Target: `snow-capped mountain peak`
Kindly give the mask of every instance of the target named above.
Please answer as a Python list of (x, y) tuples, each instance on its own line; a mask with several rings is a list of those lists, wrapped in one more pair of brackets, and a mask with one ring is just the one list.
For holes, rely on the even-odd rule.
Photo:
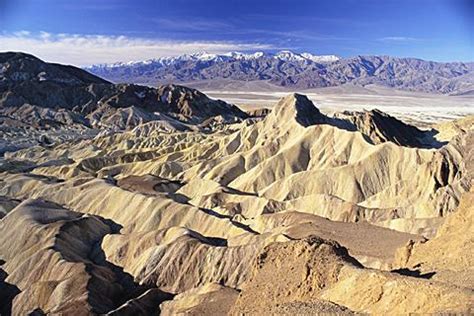
[(282, 50), (274, 55), (275, 58), (285, 61), (303, 61), (307, 59), (305, 58), (299, 54), (293, 53), (292, 51), (286, 50)]
[(193, 59), (196, 59), (204, 61), (214, 60), (221, 56), (218, 56), (220, 55), (204, 52), (200, 52), (190, 55)]
[(255, 53), (249, 55), (253, 58), (260, 58), (265, 56), (265, 53), (260, 51), (259, 52), (255, 52)]
[(339, 60), (340, 59), (338, 56), (334, 55), (314, 55), (310, 53), (304, 52), (306, 53), (302, 53), (301, 56), (309, 60), (316, 62), (334, 62)]
[(239, 52), (233, 51), (235, 52), (231, 52), (223, 54), (223, 56), (227, 56), (226, 57), (238, 60), (246, 60), (257, 59), (265, 56), (266, 55), (265, 53), (260, 51), (258, 52), (246, 54), (246, 53)]
[(289, 50), (283, 50), (273, 54), (260, 51), (252, 53), (244, 53), (235, 51), (221, 54), (202, 52), (181, 55), (177, 56), (163, 57), (139, 61), (119, 62), (108, 64), (93, 65), (89, 67), (85, 67), (85, 69), (118, 68), (125, 67), (154, 65), (161, 66), (167, 66), (179, 62), (195, 61), (208, 62), (239, 61), (237, 60), (257, 60), (263, 58), (273, 58), (287, 62), (303, 62), (305, 61), (321, 63), (328, 63), (338, 61), (339, 57), (332, 55), (314, 55), (310, 53), (295, 53)]

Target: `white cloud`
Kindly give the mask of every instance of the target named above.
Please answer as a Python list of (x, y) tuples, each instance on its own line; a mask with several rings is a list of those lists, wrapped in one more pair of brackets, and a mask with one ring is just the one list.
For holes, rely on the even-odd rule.
[(411, 37), (397, 36), (391, 36), (387, 37), (379, 38), (379, 41), (394, 42), (409, 42), (418, 41), (419, 39)]
[(211, 53), (219, 53), (237, 50), (241, 51), (252, 50), (260, 50), (273, 49), (271, 45), (256, 43), (245, 43), (225, 41), (180, 41), (160, 39), (151, 39), (122, 36), (90, 35), (66, 34), (53, 34), (45, 32), (34, 34), (26, 31), (11, 33), (0, 33), (0, 51), (20, 51), (30, 53), (46, 61), (85, 66), (100, 63), (110, 63), (120, 61), (142, 60), (166, 56), (173, 56), (204, 51)]
[(22, 30), (22, 31), (15, 32), (12, 34), (18, 37), (27, 36), (29, 36), (31, 33), (29, 31)]

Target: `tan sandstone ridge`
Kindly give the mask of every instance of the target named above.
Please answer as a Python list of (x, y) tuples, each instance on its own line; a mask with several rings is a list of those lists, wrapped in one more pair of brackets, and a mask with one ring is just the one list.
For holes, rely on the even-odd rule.
[[(105, 313), (117, 307), (128, 298), (126, 293), (140, 292), (139, 287), (120, 269), (109, 264), (102, 259), (101, 250), (95, 246), (105, 235), (111, 233), (114, 228), (107, 220), (94, 216), (90, 216), (64, 209), (57, 205), (39, 200), (26, 200), (5, 217), (0, 224), (0, 252), (5, 263), (3, 267), (8, 273), (5, 281), (18, 287), (20, 293), (13, 298), (11, 313), (15, 315), (24, 315), (35, 311), (48, 314), (77, 315), (88, 315), (92, 313)], [(162, 294), (162, 299), (170, 297)], [(155, 304), (161, 301), (155, 299)]]
[(259, 255), (252, 278), (242, 286), (242, 292), (231, 310), (231, 314), (273, 312), (280, 313), (301, 302), (319, 305), (329, 302), (336, 313), (342, 306), (357, 312), (381, 314), (425, 313), (449, 312), (466, 313), (471, 311), (473, 294), (472, 290), (430, 281), (362, 268), (357, 262), (347, 255), (347, 251), (336, 243), (313, 238), (285, 243), (278, 243), (270, 245)]
[(473, 220), (474, 214), (474, 190), (465, 194), (457, 211), (447, 217), (446, 221), (440, 228), (436, 236), (432, 239), (426, 242), (410, 242), (397, 253), (397, 263), (402, 267), (415, 268), (424, 273), (435, 273), (433, 279), (462, 286), (469, 288), (474, 288), (474, 224)]
[(113, 315), (190, 314), (198, 315), (274, 313), (278, 314), (353, 313), (396, 314), (419, 313), (471, 313), (473, 300), (472, 259), (472, 140), (474, 133), (465, 120), (439, 126), (437, 130), (423, 131), (378, 111), (342, 114), (331, 117), (324, 115), (304, 95), (292, 94), (280, 100), (270, 113), (235, 124), (221, 124), (219, 118), (207, 123), (211, 127), (205, 132), (188, 126), (149, 122), (126, 132), (98, 134), (95, 138), (70, 141), (51, 147), (36, 146), (4, 155), (9, 167), (0, 174), (0, 273), (0, 295), (9, 314), (23, 315), (32, 311), (66, 315), (109, 314)]

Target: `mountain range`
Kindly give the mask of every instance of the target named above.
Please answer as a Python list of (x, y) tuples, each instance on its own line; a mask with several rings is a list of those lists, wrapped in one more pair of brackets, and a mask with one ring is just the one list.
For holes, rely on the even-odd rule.
[(446, 63), (429, 61), (413, 58), (402, 58), (386, 56), (360, 56), (343, 59), (333, 55), (320, 56), (307, 53), (300, 54), (289, 51), (282, 51), (274, 54), (262, 52), (250, 54), (235, 52), (223, 54), (214, 54), (202, 53), (123, 63), (105, 64), (89, 66), (85, 70), (113, 82), (146, 84), (154, 86), (160, 84), (179, 83), (198, 88), (201, 82), (206, 82), (207, 89), (233, 88), (232, 83), (250, 82), (249, 89), (259, 89), (259, 83), (264, 82), (276, 89), (301, 90), (350, 84), (364, 86), (372, 84), (403, 90), (447, 94), (472, 94), (474, 90), (474, 63), (454, 62)]
[(149, 87), (132, 84), (114, 84), (75, 67), (48, 63), (24, 53), (0, 53), (0, 149), (5, 152), (0, 160), (0, 315), (274, 315), (364, 314), (387, 315), (426, 314), (472, 314), (474, 286), (473, 223), (474, 115), (436, 125), (430, 130), (422, 130), (378, 110), (326, 113), (302, 93), (289, 93), (269, 109), (247, 113), (230, 104), (210, 98), (195, 89), (173, 84)]

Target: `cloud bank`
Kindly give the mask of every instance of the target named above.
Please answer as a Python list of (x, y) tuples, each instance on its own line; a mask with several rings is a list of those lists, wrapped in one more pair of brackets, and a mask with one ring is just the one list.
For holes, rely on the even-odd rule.
[(0, 33), (0, 51), (20, 51), (30, 53), (47, 61), (83, 66), (101, 63), (111, 63), (121, 61), (143, 60), (166, 56), (173, 56), (198, 52), (220, 53), (237, 50), (241, 51), (273, 49), (272, 45), (257, 43), (246, 43), (227, 41), (176, 41), (172, 40), (139, 38), (124, 36), (65, 34), (54, 34), (45, 32), (33, 33), (26, 31), (11, 33)]

